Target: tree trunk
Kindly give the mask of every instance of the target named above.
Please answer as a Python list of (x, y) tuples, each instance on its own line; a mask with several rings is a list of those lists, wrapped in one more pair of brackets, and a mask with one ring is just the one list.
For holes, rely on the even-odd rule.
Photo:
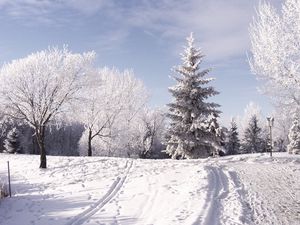
[(45, 135), (45, 127), (43, 126), (39, 126), (41, 127), (36, 128), (36, 135), (39, 148), (40, 152), (40, 168), (47, 168), (46, 151), (44, 143)]
[(92, 130), (89, 130), (88, 141), (88, 156), (92, 156), (92, 148), (91, 144), (92, 140)]
[(45, 145), (44, 147), (44, 142), (42, 142), (40, 148), (40, 168), (47, 168), (46, 154)]

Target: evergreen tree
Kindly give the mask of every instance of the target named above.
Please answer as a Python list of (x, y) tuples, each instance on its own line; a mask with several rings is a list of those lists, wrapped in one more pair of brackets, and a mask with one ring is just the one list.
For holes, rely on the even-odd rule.
[(15, 127), (8, 132), (6, 140), (4, 142), (4, 146), (6, 150), (7, 153), (20, 153), (20, 146), (19, 133), (18, 131)]
[(219, 112), (216, 108), (220, 106), (215, 103), (209, 103), (205, 102), (206, 99), (217, 94), (213, 87), (206, 86), (213, 78), (204, 78), (209, 72), (211, 70), (200, 70), (200, 65), (204, 56), (200, 50), (194, 46), (194, 40), (192, 32), (191, 34), (187, 39), (187, 46), (182, 56), (183, 64), (176, 68), (175, 70), (180, 76), (175, 77), (177, 84), (169, 89), (174, 99), (172, 103), (168, 104), (169, 110), (168, 116), (170, 119), (170, 126), (166, 136), (168, 136), (166, 152), (173, 158), (193, 158), (206, 157), (214, 152), (216, 140), (216, 132), (212, 132), (212, 124), (209, 120), (209, 117), (213, 115), (217, 119)]
[(287, 147), (288, 153), (293, 154), (300, 154), (300, 126), (299, 119), (296, 117), (295, 116), (293, 123), (293, 124), (290, 129), (288, 137), (290, 142), (288, 146)]
[(258, 120), (256, 115), (253, 115), (250, 120), (248, 126), (245, 131), (244, 136), (242, 147), (244, 153), (252, 153), (261, 152), (265, 151), (266, 146), (266, 142), (263, 137), (262, 134), (262, 127), (261, 129), (258, 125)]
[(218, 116), (214, 113), (213, 113), (208, 117), (207, 122), (208, 120), (208, 128), (209, 134), (211, 137), (211, 143), (212, 147), (210, 153), (210, 155), (214, 156), (214, 157), (219, 155), (220, 152), (223, 151), (222, 142), (223, 144), (224, 138), (224, 133), (222, 129), (218, 123), (217, 118)]
[(230, 155), (234, 155), (239, 153), (240, 151), (240, 141), (238, 136), (239, 136), (237, 129), (237, 125), (234, 119), (232, 119), (231, 122), (231, 126), (229, 131), (227, 135), (227, 141), (226, 146), (227, 154)]

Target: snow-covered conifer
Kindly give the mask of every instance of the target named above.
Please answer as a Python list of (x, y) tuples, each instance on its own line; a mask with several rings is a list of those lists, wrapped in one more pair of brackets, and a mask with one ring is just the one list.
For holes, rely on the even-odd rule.
[(218, 156), (220, 151), (223, 151), (223, 147), (221, 147), (221, 143), (223, 140), (225, 135), (224, 135), (223, 131), (218, 122), (216, 113), (212, 113), (208, 118), (207, 120), (208, 122), (208, 131), (211, 136), (211, 144), (212, 146), (211, 151), (210, 153), (213, 157)]
[(253, 115), (249, 122), (248, 126), (246, 129), (244, 133), (244, 137), (242, 145), (243, 152), (246, 153), (252, 153), (261, 152), (265, 151), (266, 146), (266, 142), (263, 137), (262, 130), (262, 128), (258, 126), (259, 122), (256, 116), (257, 115)]
[(20, 146), (19, 134), (18, 130), (14, 127), (8, 132), (6, 140), (4, 142), (5, 151), (8, 153), (19, 153), (21, 149)]
[(174, 99), (172, 103), (168, 104), (169, 108), (168, 116), (170, 119), (170, 126), (166, 135), (168, 137), (167, 144), (166, 153), (175, 158), (193, 158), (206, 157), (214, 152), (215, 147), (216, 133), (210, 132), (211, 125), (208, 116), (213, 115), (218, 118), (219, 111), (217, 110), (218, 104), (205, 102), (208, 98), (219, 93), (214, 88), (206, 85), (214, 79), (204, 77), (209, 73), (210, 69), (201, 70), (200, 67), (204, 56), (200, 50), (194, 46), (194, 42), (193, 33), (187, 38), (187, 45), (182, 56), (183, 64), (179, 66), (174, 70), (181, 76), (175, 76), (177, 84), (169, 89)]
[(293, 154), (300, 154), (300, 125), (299, 118), (295, 116), (292, 127), (290, 128), (289, 135), (288, 135), (290, 143), (289, 144), (287, 147), (288, 153)]
[(226, 144), (227, 154), (230, 155), (238, 154), (240, 151), (240, 141), (238, 136), (239, 136), (237, 125), (234, 119), (232, 119), (230, 124), (231, 126), (229, 131), (227, 135), (227, 142)]

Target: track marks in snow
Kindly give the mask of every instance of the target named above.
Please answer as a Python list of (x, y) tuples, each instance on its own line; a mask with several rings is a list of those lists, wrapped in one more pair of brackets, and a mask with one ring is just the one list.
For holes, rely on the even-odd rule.
[(234, 225), (243, 224), (246, 222), (245, 215), (249, 214), (249, 209), (247, 208), (244, 195), (245, 192), (238, 179), (238, 178), (234, 172), (229, 172), (226, 167), (217, 164), (211, 165), (205, 167), (208, 174), (208, 181), (206, 201), (198, 219), (192, 225), (199, 225), (197, 224), (207, 225), (230, 224)]
[(106, 194), (89, 208), (84, 211), (80, 214), (73, 218), (67, 225), (80, 225), (84, 223), (91, 217), (99, 211), (109, 202), (115, 197), (122, 187), (133, 165), (133, 160), (127, 160), (125, 168), (125, 172), (122, 177), (118, 176), (111, 186)]
[(285, 224), (298, 225), (300, 220), (300, 186), (298, 181), (300, 180), (300, 169), (299, 164), (286, 164), (280, 161), (270, 160), (270, 162), (255, 162), (247, 165), (247, 167), (238, 164), (232, 166), (238, 171), (239, 177), (241, 177), (243, 183), (248, 190), (247, 197), (252, 211), (254, 224), (260, 225), (269, 224)]
[(205, 168), (208, 172), (208, 184), (206, 202), (203, 209), (202, 214), (201, 212), (200, 217), (194, 224), (194, 225), (199, 224), (199, 223), (205, 225), (213, 224), (217, 225), (219, 220), (220, 215), (220, 210), (221, 206), (220, 202), (220, 198), (225, 197), (226, 197), (228, 191), (228, 187), (226, 186), (227, 182), (225, 182), (225, 178), (221, 178), (220, 172), (220, 168), (213, 166), (206, 166)]

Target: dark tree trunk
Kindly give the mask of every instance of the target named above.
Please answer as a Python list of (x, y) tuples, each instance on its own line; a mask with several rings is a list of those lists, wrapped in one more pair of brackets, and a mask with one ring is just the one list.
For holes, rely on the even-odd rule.
[(45, 147), (43, 141), (40, 148), (40, 168), (47, 168), (46, 153)]
[(44, 142), (45, 136), (45, 126), (40, 126), (36, 128), (36, 132), (37, 142), (39, 147), (40, 153), (40, 168), (47, 168), (46, 151)]
[(92, 140), (92, 132), (93, 131), (89, 130), (88, 143), (88, 156), (92, 156), (92, 148), (91, 144)]

